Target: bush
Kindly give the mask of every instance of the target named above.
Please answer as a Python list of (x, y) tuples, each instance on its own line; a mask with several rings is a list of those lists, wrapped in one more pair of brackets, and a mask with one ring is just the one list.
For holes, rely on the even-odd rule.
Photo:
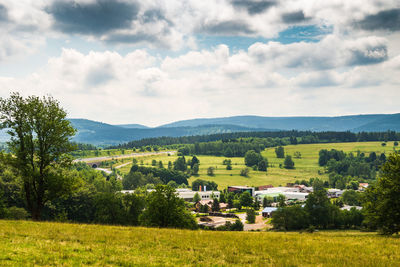
[(6, 213), (7, 213), (6, 217), (8, 218), (6, 219), (20, 220), (24, 220), (30, 217), (29, 213), (23, 208), (13, 207), (11, 207), (7, 209)]
[(209, 167), (207, 170), (207, 175), (210, 176), (214, 176), (214, 169), (215, 171), (214, 167)]
[(248, 177), (248, 176), (250, 172), (249, 168), (245, 168), (240, 171), (240, 176)]
[(254, 210), (252, 209), (248, 209), (246, 212), (246, 219), (249, 224), (254, 224), (256, 219), (256, 214)]

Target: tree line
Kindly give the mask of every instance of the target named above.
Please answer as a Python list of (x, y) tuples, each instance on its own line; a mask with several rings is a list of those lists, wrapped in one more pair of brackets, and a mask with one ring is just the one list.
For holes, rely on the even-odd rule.
[(208, 135), (173, 137), (164, 137), (146, 138), (139, 140), (137, 140), (111, 147), (119, 149), (123, 148), (128, 149), (137, 148), (145, 146), (164, 146), (182, 144), (190, 144), (210, 142), (220, 141), (226, 143), (237, 142), (242, 138), (262, 138), (260, 139), (272, 138), (283, 139), (285, 143), (292, 144), (328, 143), (343, 142), (383, 141), (400, 141), (400, 134), (394, 131), (378, 132), (364, 132), (354, 133), (349, 131), (341, 132), (326, 131), (324, 132), (302, 131), (293, 130), (291, 131), (280, 131), (258, 132), (247, 132), (225, 133)]

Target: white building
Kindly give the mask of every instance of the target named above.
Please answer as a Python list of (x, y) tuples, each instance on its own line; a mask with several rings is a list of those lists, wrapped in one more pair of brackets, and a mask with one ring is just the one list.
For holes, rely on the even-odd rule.
[(210, 200), (214, 198), (218, 198), (219, 200), (220, 195), (220, 191), (193, 191), (189, 189), (178, 189), (176, 190), (179, 197), (184, 199), (186, 201), (192, 202), (195, 194), (198, 193), (202, 201), (203, 200)]
[[(220, 191), (192, 191), (191, 189), (184, 188), (180, 188), (176, 189), (177, 196), (179, 197), (185, 200), (185, 201), (192, 202), (195, 194), (198, 193), (202, 201), (203, 200), (211, 200), (215, 198), (219, 199), (220, 195)], [(132, 194), (136, 191), (134, 190), (122, 190), (121, 193), (128, 194)], [(146, 191), (151, 192), (155, 191), (155, 189), (149, 189)]]
[(308, 198), (308, 193), (301, 192), (300, 188), (296, 187), (276, 187), (272, 188), (269, 188), (265, 190), (257, 191), (255, 191), (255, 196), (260, 203), (262, 201), (264, 197), (270, 197), (275, 198), (280, 195), (284, 195), (287, 201), (288, 200), (297, 200), (304, 201)]

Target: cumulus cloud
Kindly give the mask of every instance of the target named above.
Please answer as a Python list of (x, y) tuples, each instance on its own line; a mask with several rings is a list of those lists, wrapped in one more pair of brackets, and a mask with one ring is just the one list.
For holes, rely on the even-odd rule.
[[(24, 94), (51, 94), (62, 101), (72, 117), (82, 117), (117, 123), (132, 122), (154, 125), (185, 118), (248, 114), (271, 115), (310, 115), (310, 106), (321, 114), (393, 112), (398, 109), (393, 100), (397, 97), (400, 83), (400, 70), (398, 18), (399, 2), (395, 0), (377, 0), (331, 1), (297, 0), (274, 1), (262, 0), (193, 0), (145, 1), (123, 0), (112, 1), (98, 0), (31, 0), (9, 1), (0, 0), (0, 64), (15, 56), (33, 52), (39, 47), (43, 48), (48, 39), (48, 44), (69, 38), (88, 41), (80, 52), (80, 43), (62, 44), (52, 49), (52, 55), (46, 64), (23, 78), (5, 77), (0, 72), (0, 95), (5, 96), (11, 91), (21, 89)], [(320, 35), (318, 39), (303, 41), (296, 39), (287, 43), (279, 34), (286, 30), (296, 33), (297, 26), (304, 30), (327, 27), (332, 30)], [(217, 40), (229, 39), (221, 36), (243, 37), (247, 40), (260, 40), (246, 47), (234, 48), (222, 43), (204, 44), (195, 42), (211, 35)], [(93, 51), (87, 52), (88, 46), (93, 44)], [(57, 48), (61, 53), (54, 57)], [(75, 47), (61, 49), (61, 46)]]
[(365, 30), (380, 30), (395, 31), (399, 31), (400, 29), (400, 9), (390, 9), (388, 10), (384, 10), (377, 13), (376, 14), (368, 15), (364, 18), (358, 22), (357, 21), (356, 25)]
[(301, 10), (299, 11), (291, 12), (282, 14), (282, 20), (286, 23), (299, 23), (304, 22), (309, 20), (311, 18), (306, 18), (303, 11)]
[(256, 0), (233, 0), (232, 3), (233, 6), (240, 9), (246, 9), (249, 14), (253, 15), (262, 13), (272, 6), (276, 5), (276, 1)]
[(66, 33), (73, 33), (84, 34), (101, 35), (112, 30), (130, 27), (132, 20), (136, 19), (139, 9), (138, 4), (115, 1), (99, 0), (93, 2), (61, 1), (53, 1), (45, 10), (52, 15), (55, 21), (54, 27), (59, 30)]

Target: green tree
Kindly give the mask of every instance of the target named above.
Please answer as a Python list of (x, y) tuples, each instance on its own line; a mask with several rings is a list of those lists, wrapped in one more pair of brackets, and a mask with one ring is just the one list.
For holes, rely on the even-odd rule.
[(186, 209), (185, 204), (183, 199), (179, 198), (176, 194), (175, 189), (168, 186), (162, 185), (157, 185), (155, 190), (148, 195), (147, 200), (146, 207), (143, 213), (141, 214), (139, 219), (142, 225), (149, 226), (164, 227), (197, 229), (197, 224), (193, 216)]
[(163, 162), (160, 160), (158, 163), (158, 167), (160, 168), (164, 168)]
[(286, 205), (286, 197), (284, 195), (280, 194), (277, 196), (278, 207), (285, 207)]
[(240, 176), (248, 177), (248, 176), (250, 172), (249, 168), (243, 168), (240, 172)]
[(297, 230), (306, 228), (309, 226), (308, 215), (304, 208), (295, 204), (294, 206), (291, 206), (280, 208), (272, 213), (272, 224), (275, 229), (284, 230)]
[(305, 209), (309, 216), (311, 225), (322, 228), (327, 228), (327, 227), (331, 220), (330, 211), (331, 206), (333, 206), (328, 199), (326, 191), (320, 183), (314, 182), (313, 188), (313, 192), (309, 194), (305, 205)]
[(7, 157), (6, 164), (12, 167), (16, 174), (22, 178), (23, 184), (23, 190), (27, 206), (34, 220), (40, 220), (44, 206), (48, 202), (54, 199), (68, 194), (75, 189), (76, 182), (75, 177), (67, 175), (64, 170), (71, 165), (71, 158), (65, 155), (74, 149), (69, 140), (76, 132), (69, 121), (66, 118), (67, 113), (60, 107), (59, 102), (51, 97), (45, 97), (41, 98), (34, 96), (24, 98), (17, 93), (13, 93), (8, 99), (0, 99), (0, 118), (2, 128), (7, 128), (11, 138), (7, 145), (13, 156)]
[(301, 152), (297, 151), (295, 153), (294, 151), (294, 156), (295, 158), (300, 159), (302, 157)]
[(254, 224), (255, 222), (256, 217), (256, 213), (254, 209), (247, 209), (246, 212), (246, 219), (249, 224)]
[(267, 171), (268, 163), (267, 159), (264, 158), (264, 159), (259, 162), (258, 165), (258, 170), (261, 171)]
[(294, 169), (295, 163), (293, 161), (291, 156), (289, 155), (287, 155), (284, 161), (284, 168), (289, 169)]
[(247, 207), (251, 207), (253, 204), (253, 199), (250, 193), (246, 191), (241, 194), (239, 198), (241, 206)]
[(193, 202), (196, 203), (200, 202), (201, 200), (201, 198), (198, 192), (196, 192), (193, 198)]
[(284, 150), (284, 148), (282, 146), (278, 146), (280, 147), (275, 148), (276, 157), (279, 158), (284, 158), (284, 153), (285, 155)]
[(154, 159), (153, 158), (151, 165), (153, 166), (157, 166), (157, 161)]
[(166, 184), (171, 187), (176, 189), (177, 187), (178, 189), (178, 184), (173, 180), (170, 181)]
[(126, 217), (125, 219), (127, 224), (132, 225), (138, 225), (139, 223), (139, 217), (143, 210), (145, 205), (145, 199), (144, 195), (139, 195), (135, 193), (136, 194), (127, 194), (123, 195), (122, 199), (123, 207), (125, 211)]
[(234, 197), (233, 193), (228, 193), (226, 198), (227, 200), (228, 208), (231, 209), (234, 207)]
[(198, 175), (199, 169), (199, 164), (197, 163), (193, 165), (192, 170), (192, 174), (196, 176)]
[(209, 167), (207, 170), (207, 175), (210, 176), (214, 176), (214, 167)]
[(226, 203), (226, 201), (225, 194), (223, 193), (221, 193), (219, 199), (220, 203)]
[(360, 198), (361, 200), (360, 194), (354, 190), (348, 190), (344, 191), (341, 197), (342, 200), (344, 204), (352, 206), (359, 206), (361, 203)]
[(273, 198), (265, 196), (263, 199), (263, 205), (264, 209), (266, 207), (270, 207), (273, 202)]
[(256, 166), (257, 166), (259, 162), (263, 160), (263, 158), (260, 153), (258, 153), (253, 150), (248, 150), (250, 151), (247, 151), (244, 158), (245, 160), (245, 165), (249, 167)]
[(230, 162), (227, 164), (226, 165), (226, 170), (232, 170), (232, 166)]
[(193, 169), (195, 164), (199, 165), (200, 163), (199, 159), (195, 156), (193, 156), (190, 162), (190, 168)]
[(220, 210), (220, 206), (219, 202), (217, 198), (214, 198), (213, 200), (212, 207), (212, 211), (215, 212)]
[(387, 159), (386, 163), (382, 165), (380, 177), (375, 185), (370, 185), (366, 191), (365, 194), (363, 206), (365, 212), (367, 225), (372, 228), (377, 228), (384, 234), (390, 235), (392, 234), (399, 233), (400, 229), (400, 153), (392, 153)]
[(179, 157), (175, 160), (173, 164), (174, 166), (174, 170), (176, 170), (183, 171), (183, 172), (187, 170), (187, 168), (186, 161), (184, 156), (180, 156), (182, 157)]

